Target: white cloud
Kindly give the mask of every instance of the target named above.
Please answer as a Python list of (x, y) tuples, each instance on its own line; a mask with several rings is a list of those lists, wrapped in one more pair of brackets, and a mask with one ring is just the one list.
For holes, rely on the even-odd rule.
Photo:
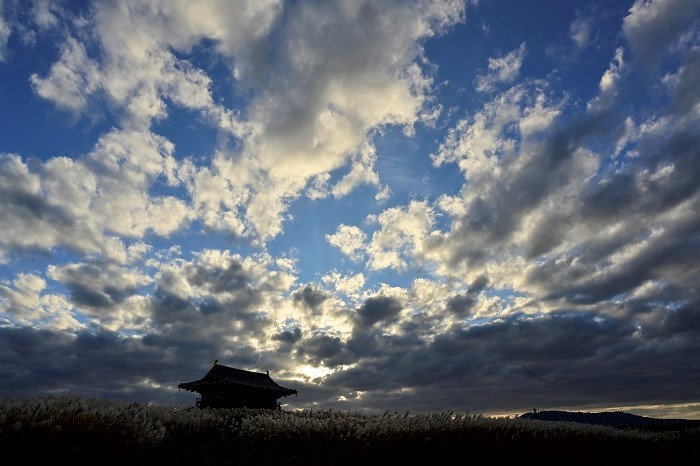
[(582, 49), (589, 45), (590, 39), (592, 18), (583, 18), (579, 17), (571, 23), (569, 30), (569, 36), (576, 46), (577, 49)]
[(144, 258), (147, 254), (151, 252), (153, 248), (152, 246), (142, 241), (137, 241), (128, 246), (127, 250), (127, 254), (129, 261), (139, 260)]
[[(374, 218), (381, 225), (370, 240), (358, 245), (367, 253), (369, 268), (403, 268), (421, 266), (462, 283), (470, 283), (485, 273), (495, 288), (528, 289), (521, 272), (531, 258), (552, 250), (566, 250), (579, 238), (593, 233), (597, 226), (575, 228), (571, 219), (580, 207), (587, 182), (598, 170), (598, 158), (590, 151), (565, 147), (558, 142), (556, 121), (566, 101), (548, 94), (546, 83), (538, 81), (515, 86), (496, 96), (472, 117), (461, 120), (450, 130), (433, 159), (436, 165), (449, 162), (458, 163), (467, 180), (459, 196), (442, 196), (433, 205), (414, 201), (404, 208), (390, 208)], [(506, 304), (492, 300), (483, 300), (473, 311), (475, 316), (492, 316), (504, 310)], [(435, 206), (450, 216), (448, 231), (434, 229)], [(552, 156), (558, 159), (555, 169), (550, 165)], [(539, 170), (549, 172), (545, 177)]]
[(0, 214), (0, 243), (9, 248), (36, 248), (48, 250), (58, 246), (67, 246), (78, 251), (94, 254), (99, 253), (121, 262), (127, 259), (126, 251), (119, 237), (141, 238), (150, 231), (165, 237), (182, 227), (191, 216), (186, 202), (171, 196), (150, 195), (149, 191), (154, 183), (167, 182), (176, 183), (173, 173), (172, 144), (164, 138), (150, 133), (112, 131), (102, 136), (92, 151), (85, 158), (75, 160), (63, 157), (51, 158), (31, 171), (26, 163), (18, 156), (4, 154), (0, 159), (0, 189), (3, 193), (3, 208)]
[(511, 83), (519, 76), (521, 66), (526, 54), (526, 45), (524, 41), (518, 48), (504, 55), (489, 58), (488, 63), (488, 70), (487, 74), (477, 76), (476, 81), (476, 90), (480, 92), (488, 92), (493, 90), (500, 84), (507, 84)]
[(620, 79), (620, 74), (621, 70), (624, 65), (623, 56), (623, 48), (618, 48), (615, 52), (615, 56), (608, 69), (603, 75), (599, 83), (599, 88), (602, 93), (608, 93), (614, 92), (615, 83)]
[[(282, 2), (165, 2), (156, 5), (140, 0), (96, 4), (92, 18), (101, 55), (89, 58), (83, 44), (69, 36), (63, 46), (63, 53), (46, 77), (32, 76), (36, 93), (75, 113), (85, 112), (91, 100), (107, 100), (125, 129), (146, 133), (152, 122), (167, 117), (169, 104), (194, 109), (210, 124), (242, 141), (240, 152), (218, 151), (210, 166), (185, 165), (181, 172), (205, 226), (264, 241), (280, 233), (290, 203), (312, 182), (308, 195), (315, 198), (325, 196), (325, 181), (332, 172), (349, 165), (351, 170), (329, 190), (336, 197), (344, 196), (360, 183), (379, 185), (370, 131), (385, 125), (399, 125), (409, 135), (418, 121), (431, 121), (426, 110), (432, 86), (422, 43), (464, 19), (464, 3), (460, 0), (376, 5), (372, 2), (325, 2), (292, 4), (285, 7), (285, 20), (281, 21)], [(238, 89), (256, 91), (242, 115), (213, 101), (210, 76), (183, 58), (205, 39), (214, 39), (211, 47), (233, 71)]]
[(321, 278), (322, 282), (329, 285), (332, 285), (335, 290), (343, 294), (357, 298), (359, 297), (359, 293), (365, 285), (366, 279), (363, 273), (351, 274), (344, 275), (336, 270), (332, 270)]
[(392, 191), (389, 187), (385, 185), (379, 190), (375, 196), (375, 200), (380, 204), (382, 204), (388, 200), (392, 195)]
[(330, 190), (336, 196), (343, 196), (360, 183), (379, 184), (373, 169), (374, 154), (367, 138), (371, 129), (387, 125), (399, 125), (409, 129), (418, 121), (431, 86), (431, 80), (419, 64), (423, 61), (422, 42), (462, 19), (463, 5), (460, 1), (443, 2), (375, 5), (371, 3), (303, 3), (290, 6), (286, 22), (279, 31), (279, 59), (270, 65), (269, 78), (249, 107), (251, 134), (245, 141), (244, 158), (224, 157), (217, 162), (218, 174), (228, 179), (234, 172), (250, 174), (243, 184), (233, 184), (234, 198), (246, 199), (246, 208), (240, 210), (252, 232), (265, 239), (279, 233), (288, 206), (311, 181), (310, 196), (324, 196), (325, 175), (350, 163), (350, 172)]
[(149, 324), (149, 316), (146, 308), (143, 304), (144, 299), (140, 294), (142, 288), (153, 283), (153, 278), (137, 269), (124, 267), (114, 264), (102, 262), (73, 263), (61, 266), (51, 265), (47, 268), (47, 276), (59, 282), (68, 289), (70, 300), (78, 313), (93, 320), (97, 325), (107, 327), (114, 331), (145, 329)]
[(615, 50), (615, 54), (610, 63), (609, 67), (602, 76), (599, 82), (599, 94), (586, 104), (588, 109), (594, 111), (600, 111), (603, 109), (608, 108), (614, 103), (614, 99), (617, 95), (618, 91), (618, 86), (625, 68), (625, 64), (623, 56), (624, 52), (623, 48), (620, 47)]
[(411, 259), (418, 257), (422, 254), (423, 242), (431, 228), (434, 220), (434, 213), (426, 201), (412, 201), (404, 210), (400, 207), (390, 208), (378, 215), (375, 220), (381, 228), (374, 232), (371, 239), (364, 247), (369, 259), (367, 266), (371, 269), (378, 269), (391, 268), (399, 270), (404, 269)]
[(316, 176), (312, 178), (306, 191), (306, 194), (309, 199), (322, 199), (328, 197), (330, 193), (329, 189), (328, 184), (331, 178), (331, 173), (324, 173)]
[(12, 284), (12, 288), (3, 285), (0, 289), (7, 300), (10, 312), (17, 314), (35, 313), (39, 310), (40, 294), (46, 286), (46, 282), (36, 274), (19, 273)]
[(3, 0), (0, 0), (0, 62), (3, 62), (6, 58), (6, 51), (7, 45), (12, 29), (9, 23), (5, 19), (3, 12)]
[(15, 278), (10, 286), (0, 284), (0, 312), (10, 316), (16, 325), (39, 325), (43, 328), (62, 331), (74, 331), (84, 327), (71, 314), (72, 308), (66, 300), (59, 295), (45, 293), (47, 285), (46, 281), (38, 275), (31, 273), (19, 273)]
[[(214, 39), (216, 50), (229, 59), (247, 54), (246, 49), (265, 36), (281, 12), (281, 2), (238, 1), (234, 2), (223, 1), (167, 2), (155, 5), (139, 0), (131, 0), (126, 2), (98, 4), (95, 13), (96, 31), (104, 52), (102, 60), (103, 88), (109, 97), (127, 110), (125, 124), (137, 127), (150, 124), (151, 119), (164, 117), (167, 111), (164, 97), (172, 98), (175, 103), (188, 108), (199, 109), (220, 123), (231, 119), (232, 115), (213, 103), (209, 89), (209, 78), (200, 70), (194, 69), (187, 61), (176, 59), (171, 50), (187, 53), (204, 38)], [(233, 126), (240, 130), (240, 124), (234, 122)]]
[(53, 0), (34, 0), (34, 3), (32, 7), (32, 13), (34, 22), (42, 29), (48, 29), (57, 26), (60, 20), (58, 16), (62, 13), (60, 6), (53, 2)]
[(173, 156), (174, 146), (166, 139), (151, 133), (113, 131), (101, 137), (95, 148), (89, 155), (86, 163), (95, 172), (100, 174), (97, 181), (99, 192), (92, 200), (92, 214), (100, 217), (101, 222), (107, 230), (122, 235), (141, 237), (149, 230), (161, 235), (167, 235), (178, 229), (189, 218), (188, 209), (184, 202), (171, 196), (150, 196), (148, 191), (152, 183), (156, 182), (159, 177), (172, 184), (176, 183), (173, 173), (174, 163)]
[(332, 245), (338, 248), (352, 259), (358, 261), (362, 259), (364, 255), (364, 249), (367, 238), (365, 233), (357, 227), (340, 224), (335, 234), (330, 235), (326, 235), (326, 240)]
[[(547, 85), (543, 82), (517, 85), (497, 95), (472, 117), (459, 120), (454, 127), (449, 129), (444, 142), (440, 144), (437, 154), (430, 155), (435, 165), (439, 166), (445, 163), (457, 163), (468, 179), (473, 181), (482, 176), (489, 177), (493, 174), (498, 175), (499, 171), (516, 156), (516, 147), (520, 139), (527, 140), (538, 132), (544, 131), (553, 123), (563, 104), (555, 101), (546, 94)], [(517, 128), (518, 132), (509, 131)]]
[[(176, 105), (199, 110), (206, 119), (223, 130), (240, 137), (247, 130), (234, 113), (214, 103), (209, 90), (210, 79), (203, 71), (195, 68), (185, 60), (176, 58), (172, 50), (187, 53), (204, 38), (214, 39), (218, 51), (230, 59), (264, 35), (279, 14), (281, 2), (220, 2), (198, 1), (185, 4), (170, 2), (155, 5), (139, 0), (115, 3), (97, 3), (93, 11), (94, 15), (82, 19), (96, 26), (96, 36), (102, 55), (88, 59), (84, 45), (68, 35), (61, 56), (52, 67), (47, 77), (32, 76), (32, 81), (38, 94), (62, 108), (76, 112), (85, 111), (88, 99), (99, 90), (121, 119), (123, 126), (141, 130), (148, 128), (152, 120), (167, 116), (166, 97)], [(49, 26), (56, 18), (44, 1), (35, 5), (35, 19), (39, 25)]]
[(376, 150), (370, 141), (366, 141), (358, 153), (353, 158), (350, 171), (339, 181), (334, 185), (331, 191), (335, 197), (341, 197), (350, 193), (353, 188), (362, 183), (377, 185), (379, 184), (379, 178), (374, 168), (377, 159)]
[(41, 78), (36, 74), (32, 74), (30, 80), (36, 93), (42, 97), (52, 101), (59, 107), (75, 113), (80, 113), (86, 108), (89, 95), (99, 88), (101, 78), (95, 61), (88, 58), (84, 45), (72, 37), (68, 37), (62, 47), (61, 56), (57, 62), (53, 64), (46, 78)]

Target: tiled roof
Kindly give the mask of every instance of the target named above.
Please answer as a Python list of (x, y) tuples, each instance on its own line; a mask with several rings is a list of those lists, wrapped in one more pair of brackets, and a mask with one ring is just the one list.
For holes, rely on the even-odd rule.
[(197, 389), (207, 385), (228, 383), (274, 391), (284, 394), (284, 396), (297, 393), (297, 391), (280, 386), (270, 378), (269, 373), (260, 373), (224, 366), (216, 363), (202, 379), (196, 381), (178, 384), (178, 388), (181, 388), (192, 391), (197, 391)]

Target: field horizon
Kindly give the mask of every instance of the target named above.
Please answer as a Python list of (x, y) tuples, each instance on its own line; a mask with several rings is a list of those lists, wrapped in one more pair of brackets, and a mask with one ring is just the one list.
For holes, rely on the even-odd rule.
[(521, 418), (491, 418), (479, 414), (444, 412), (425, 414), (398, 413), (368, 414), (330, 409), (324, 410), (279, 411), (260, 409), (205, 409), (165, 405), (149, 405), (71, 395), (67, 396), (35, 396), (22, 399), (0, 396), (0, 447), (5, 457), (18, 461), (59, 461), (74, 464), (91, 464), (99, 457), (102, 464), (122, 464), (126, 461), (139, 464), (189, 464), (193, 461), (225, 465), (271, 464), (286, 465), (316, 464), (335, 465), (356, 464), (364, 461), (412, 464), (456, 458), (521, 460), (536, 456), (539, 463), (579, 464), (624, 461), (648, 462), (680, 459), (694, 451), (700, 439), (700, 428), (659, 431), (624, 429), (562, 421), (555, 422)]

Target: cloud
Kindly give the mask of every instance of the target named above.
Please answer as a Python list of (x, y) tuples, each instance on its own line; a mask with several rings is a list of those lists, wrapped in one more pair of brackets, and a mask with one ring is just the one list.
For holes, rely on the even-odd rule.
[(281, 216), (289, 201), (297, 196), (308, 180), (336, 170), (351, 161), (351, 171), (332, 188), (333, 196), (343, 196), (360, 183), (378, 184), (373, 168), (374, 151), (367, 139), (372, 129), (388, 125), (401, 125), (409, 132), (418, 119), (430, 91), (431, 80), (420, 65), (423, 58), (422, 42), (462, 19), (464, 7), (461, 2), (448, 1), (428, 4), (412, 3), (405, 5), (363, 3), (342, 5), (324, 2), (320, 5), (299, 4), (289, 9), (287, 22), (280, 31), (282, 48), (270, 71), (270, 80), (251, 104), (249, 110), (253, 132), (243, 152), (255, 158), (243, 158), (253, 173), (262, 170), (246, 208), (246, 215), (255, 230), (263, 237), (276, 235), (281, 230)]
[(352, 163), (350, 171), (340, 180), (333, 187), (331, 191), (335, 197), (341, 197), (348, 194), (352, 189), (362, 183), (377, 185), (379, 184), (379, 178), (377, 174), (374, 170), (374, 165), (377, 159), (376, 150), (370, 143), (365, 143), (356, 158)]
[[(203, 114), (225, 126), (232, 124), (234, 132), (240, 130), (240, 125), (231, 121), (232, 115), (213, 102), (209, 88), (210, 80), (202, 71), (194, 68), (185, 60), (178, 59), (173, 52), (188, 53), (205, 38), (214, 39), (218, 53), (230, 58), (243, 54), (266, 34), (280, 13), (281, 2), (211, 2), (197, 1), (186, 4), (168, 3), (155, 6), (139, 0), (132, 0), (118, 4), (98, 3), (84, 19), (93, 25), (102, 54), (94, 60), (86, 60), (82, 46), (76, 48), (75, 40), (68, 36), (62, 55), (52, 69), (48, 79), (33, 78), (41, 95), (61, 105), (83, 110), (82, 103), (92, 94), (100, 90), (113, 105), (124, 126), (142, 130), (154, 119), (163, 118), (167, 113), (166, 98), (183, 107), (202, 110)], [(91, 85), (80, 88), (77, 83), (87, 83)], [(72, 98), (65, 101), (65, 90)]]
[[(239, 141), (239, 153), (224, 148), (213, 156), (211, 167), (184, 164), (182, 175), (205, 226), (264, 241), (280, 234), (286, 210), (310, 182), (321, 183), (309, 192), (312, 197), (323, 196), (326, 176), (350, 164), (350, 171), (330, 189), (335, 197), (344, 196), (361, 183), (380, 185), (374, 168), (375, 154), (370, 131), (388, 125), (399, 125), (409, 133), (422, 116), (432, 85), (423, 51), (423, 42), (464, 19), (464, 3), (456, 0), (402, 4), (344, 3), (293, 4), (287, 7), (282, 20), (282, 2), (196, 2), (185, 5), (167, 3), (155, 6), (135, 0), (118, 4), (98, 3), (87, 20), (94, 25), (100, 56), (88, 57), (85, 45), (68, 35), (62, 53), (45, 78), (34, 74), (32, 80), (37, 94), (76, 114), (87, 113), (90, 100), (106, 100), (123, 127), (145, 133), (153, 122), (167, 117), (169, 104), (199, 111), (205, 121)], [(236, 88), (252, 95), (241, 115), (213, 101), (210, 75), (185, 59), (195, 48), (202, 47), (205, 39), (214, 41), (211, 47), (233, 71)]]
[(42, 29), (47, 29), (58, 26), (60, 23), (59, 17), (63, 15), (63, 11), (61, 7), (55, 3), (53, 3), (49, 0), (34, 0), (34, 4), (32, 6), (32, 12), (34, 23)]
[(58, 107), (76, 113), (82, 112), (87, 106), (87, 98), (100, 87), (100, 78), (97, 64), (88, 58), (84, 45), (72, 37), (68, 37), (63, 45), (59, 61), (53, 64), (46, 78), (41, 78), (36, 74), (31, 75), (30, 80), (36, 93), (43, 98), (50, 100)]
[(341, 224), (333, 235), (326, 235), (326, 239), (330, 244), (339, 248), (344, 253), (354, 260), (360, 260), (363, 256), (364, 245), (366, 240), (366, 234), (359, 229), (358, 227), (345, 225)]
[(6, 302), (6, 309), (11, 313), (17, 315), (21, 315), (38, 311), (40, 300), (40, 293), (46, 286), (46, 282), (38, 275), (21, 273), (16, 278), (13, 283), (11, 288), (7, 286), (2, 286), (1, 290)]
[(208, 339), (213, 344), (227, 340), (235, 341), (242, 346), (251, 345), (260, 349), (266, 347), (265, 336), (271, 331), (278, 332), (277, 323), (288, 317), (287, 309), (278, 305), (280, 295), (287, 292), (295, 281), (295, 276), (274, 266), (270, 257), (264, 255), (245, 258), (227, 251), (205, 250), (197, 254), (192, 261), (176, 260), (161, 266), (156, 277), (154, 294), (149, 303), (155, 327), (161, 329), (151, 337), (157, 341), (162, 339), (176, 343), (180, 338), (195, 345), (198, 338)]
[[(0, 366), (10, 394), (63, 390), (135, 400), (192, 403), (192, 397), (175, 391), (177, 383), (202, 377), (213, 360), (256, 371), (270, 369), (301, 391), (293, 405), (372, 410), (516, 411), (533, 407), (590, 408), (653, 403), (685, 403), (696, 400), (700, 202), (697, 20), (693, 7), (682, 1), (634, 3), (624, 24), (624, 43), (608, 46), (609, 65), (600, 69), (599, 80), (572, 90), (575, 62), (537, 78), (520, 78), (531, 40), (506, 53), (491, 52), (487, 70), (478, 71), (476, 107), (438, 99), (461, 99), (458, 80), (437, 87), (445, 62), (432, 63), (427, 44), (465, 20), (464, 2), (150, 2), (132, 0), (69, 10), (38, 0), (11, 32), (30, 31), (36, 41), (56, 40), (54, 60), (26, 81), (38, 97), (79, 121), (102, 113), (108, 128), (87, 152), (75, 156), (0, 154), (0, 262), (14, 273), (0, 282)], [(333, 215), (326, 241), (353, 262), (347, 269), (311, 270), (304, 250), (297, 251), (282, 232), (300, 197), (355, 209)], [(415, 165), (445, 176), (442, 191), (383, 204), (400, 175), (414, 184), (416, 170), (394, 151), (416, 154)], [(205, 126), (217, 146), (189, 155), (164, 136), (183, 114)], [(590, 56), (594, 15), (577, 14), (561, 39), (582, 58)], [(193, 251), (193, 235), (213, 232), (211, 247)], [(656, 68), (644, 59), (668, 51)], [(445, 129), (434, 124), (445, 105)]]
[(362, 327), (369, 327), (381, 321), (384, 321), (396, 317), (403, 308), (400, 302), (394, 298), (385, 296), (370, 297), (359, 307), (358, 312), (359, 321)]
[(151, 324), (147, 299), (141, 294), (153, 281), (152, 277), (137, 269), (129, 268), (106, 262), (94, 262), (90, 263), (75, 263), (62, 266), (50, 265), (47, 269), (47, 276), (65, 286), (72, 308), (85, 320), (98, 327), (116, 332), (136, 332), (141, 334), (149, 329)]
[(383, 269), (387, 268), (402, 269), (407, 266), (407, 258), (418, 256), (422, 247), (422, 240), (433, 223), (433, 212), (426, 201), (412, 201), (404, 210), (400, 207), (387, 209), (377, 216), (369, 218), (372, 222), (376, 222), (380, 227), (368, 241), (366, 235), (358, 227), (343, 225), (339, 226), (337, 232), (332, 235), (325, 235), (330, 244), (337, 247), (352, 259), (358, 261), (367, 255), (369, 259), (367, 267), (371, 269)]
[(454, 296), (447, 301), (447, 310), (461, 317), (463, 317), (471, 313), (480, 293), (488, 284), (488, 278), (482, 275), (482, 276), (476, 278), (474, 282), (469, 287), (468, 292)]
[(3, 2), (4, 1), (0, 0), (0, 62), (3, 62), (6, 58), (7, 49), (7, 45), (12, 29), (10, 25), (6, 20), (3, 14)]
[(697, 77), (700, 72), (700, 50), (696, 47), (689, 52), (687, 60), (680, 67), (677, 73), (674, 74), (672, 80), (672, 103), (676, 111), (690, 114), (693, 113), (697, 114), (700, 101), (700, 78)]
[(601, 112), (607, 107), (611, 107), (614, 103), (618, 93), (618, 87), (625, 69), (625, 64), (623, 56), (624, 49), (621, 47), (616, 49), (614, 57), (611, 61), (608, 68), (604, 73), (601, 78), (598, 85), (599, 90), (599, 94), (587, 104), (587, 108), (591, 111), (596, 112)]
[(623, 19), (623, 32), (634, 53), (648, 65), (653, 65), (659, 59), (659, 55), (672, 41), (678, 37), (679, 31), (683, 31), (688, 24), (695, 19), (700, 11), (700, 6), (693, 0), (670, 0), (666, 1), (654, 0), (638, 0), (629, 8), (629, 14)]
[(311, 285), (306, 285), (304, 288), (300, 289), (292, 294), (294, 302), (302, 303), (309, 308), (316, 311), (320, 305), (330, 297), (322, 291), (315, 288)]
[(489, 92), (495, 89), (498, 85), (512, 83), (519, 75), (521, 66), (526, 54), (526, 45), (524, 41), (518, 48), (504, 55), (489, 58), (488, 63), (488, 70), (487, 74), (477, 76), (476, 81), (476, 90), (480, 92)]
[(77, 321), (72, 314), (72, 308), (68, 301), (61, 295), (49, 293), (47, 289), (47, 283), (41, 276), (31, 273), (19, 273), (11, 284), (0, 284), (0, 320), (4, 326), (40, 325), (42, 328), (71, 333), (83, 329), (84, 325)]
[(368, 268), (373, 269), (382, 269), (386, 268), (403, 269), (408, 265), (408, 258), (421, 255), (422, 241), (433, 224), (433, 212), (426, 201), (412, 201), (405, 209), (399, 207), (387, 209), (373, 219), (379, 224), (380, 228), (374, 232), (371, 239), (366, 246), (366, 251), (369, 257)]
[(588, 46), (590, 42), (592, 25), (593, 18), (588, 17), (579, 17), (571, 23), (569, 30), (569, 36), (572, 41), (579, 50)]
[(351, 274), (344, 275), (336, 270), (332, 270), (321, 278), (321, 280), (324, 284), (331, 285), (338, 292), (347, 295), (354, 296), (365, 286), (366, 278), (363, 273)]
[[(459, 411), (522, 410), (533, 406), (553, 408), (567, 404), (573, 393), (582, 407), (589, 409), (627, 399), (643, 400), (664, 385), (664, 395), (678, 401), (695, 399), (685, 384), (695, 376), (682, 371), (679, 365), (671, 362), (674, 351), (660, 343), (635, 337), (636, 328), (622, 319), (598, 319), (591, 315), (561, 313), (535, 319), (520, 315), (502, 321), (469, 328), (455, 327), (424, 347), (413, 343), (408, 347), (403, 345), (401, 336), (385, 336), (377, 343), (382, 349), (382, 356), (364, 361), (350, 369), (330, 375), (323, 382), (336, 393), (364, 391), (363, 399), (344, 403), (349, 408), (410, 410), (414, 412), (434, 411), (445, 402)], [(697, 345), (685, 338), (680, 345), (689, 349)], [(672, 379), (672, 387), (663, 383), (664, 377)]]
[(332, 367), (350, 362), (352, 357), (345, 348), (345, 342), (337, 336), (319, 332), (304, 340), (302, 345), (299, 346), (297, 353), (310, 363), (316, 365), (324, 365)]
[[(564, 305), (583, 310), (606, 303), (610, 313), (664, 312), (652, 299), (621, 309), (616, 303), (651, 283), (672, 282), (678, 302), (689, 303), (697, 299), (685, 282), (696, 272), (694, 252), (698, 191), (688, 180), (698, 172), (690, 161), (698, 139), (689, 128), (697, 123), (696, 100), (688, 94), (697, 81), (684, 71), (695, 68), (696, 55), (691, 46), (676, 52), (681, 60), (675, 78), (663, 78), (671, 95), (667, 105), (646, 116), (637, 124), (624, 99), (645, 91), (634, 86), (639, 67), (625, 63), (621, 47), (616, 50), (613, 61), (601, 80), (597, 97), (584, 113), (572, 112), (567, 97), (550, 92), (546, 80), (526, 81), (496, 95), (478, 111), (454, 124), (433, 158), (434, 164), (457, 163), (466, 178), (459, 196), (445, 196), (419, 210), (393, 207), (370, 219), (388, 218), (363, 246), (373, 267), (421, 267), (466, 285), (486, 273), (490, 287), (514, 295), (494, 310), (482, 310), (482, 315), (550, 312)], [(477, 301), (467, 293), (456, 293), (444, 305), (458, 316), (466, 316)], [(448, 228), (439, 230), (429, 221), (437, 212), (449, 215)], [(423, 228), (411, 228), (414, 234), (405, 239), (397, 232), (408, 219)], [(673, 100), (674, 92), (687, 96), (687, 106)], [(660, 301), (671, 307), (670, 297)]]
[(0, 243), (8, 248), (49, 250), (58, 246), (65, 246), (81, 252), (101, 254), (114, 260), (125, 262), (127, 255), (120, 237), (140, 238), (150, 231), (165, 237), (187, 222), (190, 216), (186, 203), (172, 196), (149, 195), (149, 190), (155, 182), (177, 183), (172, 172), (174, 147), (167, 139), (153, 134), (128, 131), (113, 131), (102, 136), (92, 151), (83, 159), (56, 157), (39, 164), (34, 171), (18, 156), (7, 154), (0, 156), (0, 189), (4, 205), (0, 217), (3, 232), (0, 236)]
[(151, 283), (152, 279), (148, 276), (135, 270), (107, 263), (77, 263), (63, 266), (50, 265), (47, 270), (47, 275), (54, 280), (61, 282), (68, 290), (73, 304), (88, 312), (93, 309), (98, 312), (102, 309), (116, 306), (131, 296), (137, 294), (140, 288)]

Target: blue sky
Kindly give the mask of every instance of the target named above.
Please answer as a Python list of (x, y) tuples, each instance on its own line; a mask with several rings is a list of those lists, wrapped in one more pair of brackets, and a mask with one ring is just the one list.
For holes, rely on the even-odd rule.
[(176, 384), (201, 378), (213, 362), (263, 372), (300, 393), (286, 407), (364, 410), (469, 411), (490, 414), (523, 412), (530, 409), (624, 410), (654, 416), (700, 418), (700, 347), (700, 192), (698, 188), (700, 101), (700, 4), (695, 0), (614, 1), (223, 1), (0, 1), (0, 394), (71, 393), (164, 403), (194, 403)]

